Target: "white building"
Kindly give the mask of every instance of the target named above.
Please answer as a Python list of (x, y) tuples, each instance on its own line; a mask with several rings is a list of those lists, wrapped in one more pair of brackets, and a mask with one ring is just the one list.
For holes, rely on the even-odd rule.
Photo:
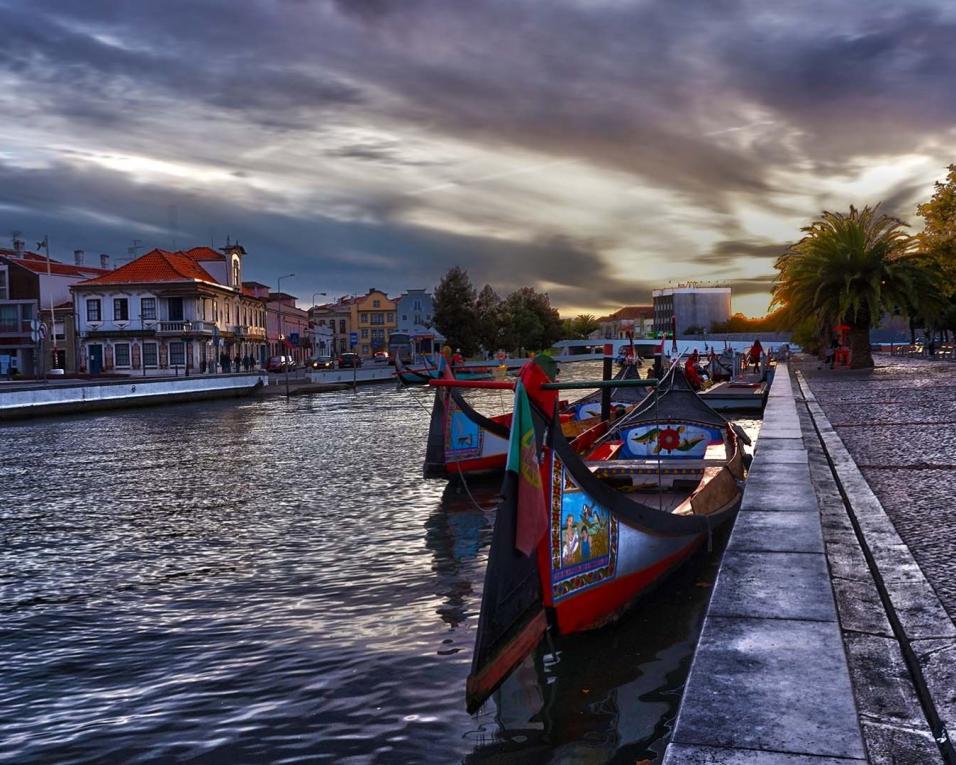
[(266, 309), (264, 301), (242, 290), (242, 246), (230, 244), (218, 251), (204, 246), (174, 253), (156, 249), (115, 270), (72, 286), (82, 369), (94, 374), (102, 372), (124, 374), (192, 374), (234, 370), (260, 364), (266, 355)]
[(710, 332), (713, 324), (727, 321), (731, 315), (731, 303), (732, 295), (730, 287), (702, 287), (684, 286), (673, 288), (659, 289), (652, 292), (654, 315), (654, 331), (659, 332), (670, 332), (672, 324), (672, 317), (676, 317), (676, 329), (678, 337), (691, 330), (693, 334)]
[(432, 355), (446, 339), (433, 326), (434, 305), (432, 296), (424, 289), (410, 289), (395, 299), (396, 307), (396, 333), (408, 335), (415, 355)]

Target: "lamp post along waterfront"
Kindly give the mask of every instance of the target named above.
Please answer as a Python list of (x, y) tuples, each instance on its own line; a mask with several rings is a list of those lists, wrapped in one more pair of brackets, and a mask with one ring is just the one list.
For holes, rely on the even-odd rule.
[[(277, 290), (279, 302), (278, 311), (278, 319), (279, 339), (284, 342), (285, 337), (283, 333), (282, 320), (281, 280), (294, 277), (294, 273), (278, 277), (277, 282)], [(286, 397), (290, 398), (289, 370), (287, 364), (284, 371), (286, 388)], [(284, 356), (285, 349), (283, 346), (283, 352), (282, 356)], [(280, 364), (280, 368), (284, 365)]]

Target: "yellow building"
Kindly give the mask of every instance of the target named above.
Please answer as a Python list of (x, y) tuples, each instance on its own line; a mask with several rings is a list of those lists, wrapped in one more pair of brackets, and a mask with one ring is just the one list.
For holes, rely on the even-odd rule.
[(391, 300), (384, 292), (371, 288), (366, 295), (355, 297), (351, 307), (351, 326), (353, 332), (357, 332), (359, 341), (356, 351), (365, 357), (377, 351), (387, 350), (389, 334), (397, 329), (396, 314), (396, 302)]

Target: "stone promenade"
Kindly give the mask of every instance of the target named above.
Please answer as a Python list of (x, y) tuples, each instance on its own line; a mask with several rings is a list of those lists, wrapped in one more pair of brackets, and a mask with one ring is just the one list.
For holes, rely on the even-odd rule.
[(777, 369), (738, 518), (722, 562), (664, 765), (831, 765), (862, 761), (878, 765), (956, 765), (956, 751), (950, 738), (956, 727), (956, 564), (956, 402), (956, 365), (883, 358), (871, 372), (822, 371), (812, 359), (798, 359)]
[(813, 394), (927, 578), (932, 585), (951, 619), (956, 619), (956, 363), (891, 357), (877, 354), (875, 370), (863, 372), (818, 369), (815, 361), (799, 361), (791, 366), (805, 374)]

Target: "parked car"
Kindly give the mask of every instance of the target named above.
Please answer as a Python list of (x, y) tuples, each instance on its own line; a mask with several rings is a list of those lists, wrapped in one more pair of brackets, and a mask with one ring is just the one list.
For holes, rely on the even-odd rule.
[(362, 366), (362, 361), (360, 356), (355, 353), (343, 353), (338, 357), (338, 361), (337, 363), (339, 368), (356, 368)]
[(330, 356), (322, 356), (311, 359), (308, 359), (305, 367), (318, 370), (323, 369), (333, 369), (335, 366), (335, 359)]
[(372, 358), (372, 362), (378, 364), (389, 364), (389, 355), (387, 351), (378, 351), (373, 354)]
[(289, 356), (276, 356), (269, 358), (266, 367), (267, 372), (286, 372), (295, 370), (296, 366), (294, 358)]

